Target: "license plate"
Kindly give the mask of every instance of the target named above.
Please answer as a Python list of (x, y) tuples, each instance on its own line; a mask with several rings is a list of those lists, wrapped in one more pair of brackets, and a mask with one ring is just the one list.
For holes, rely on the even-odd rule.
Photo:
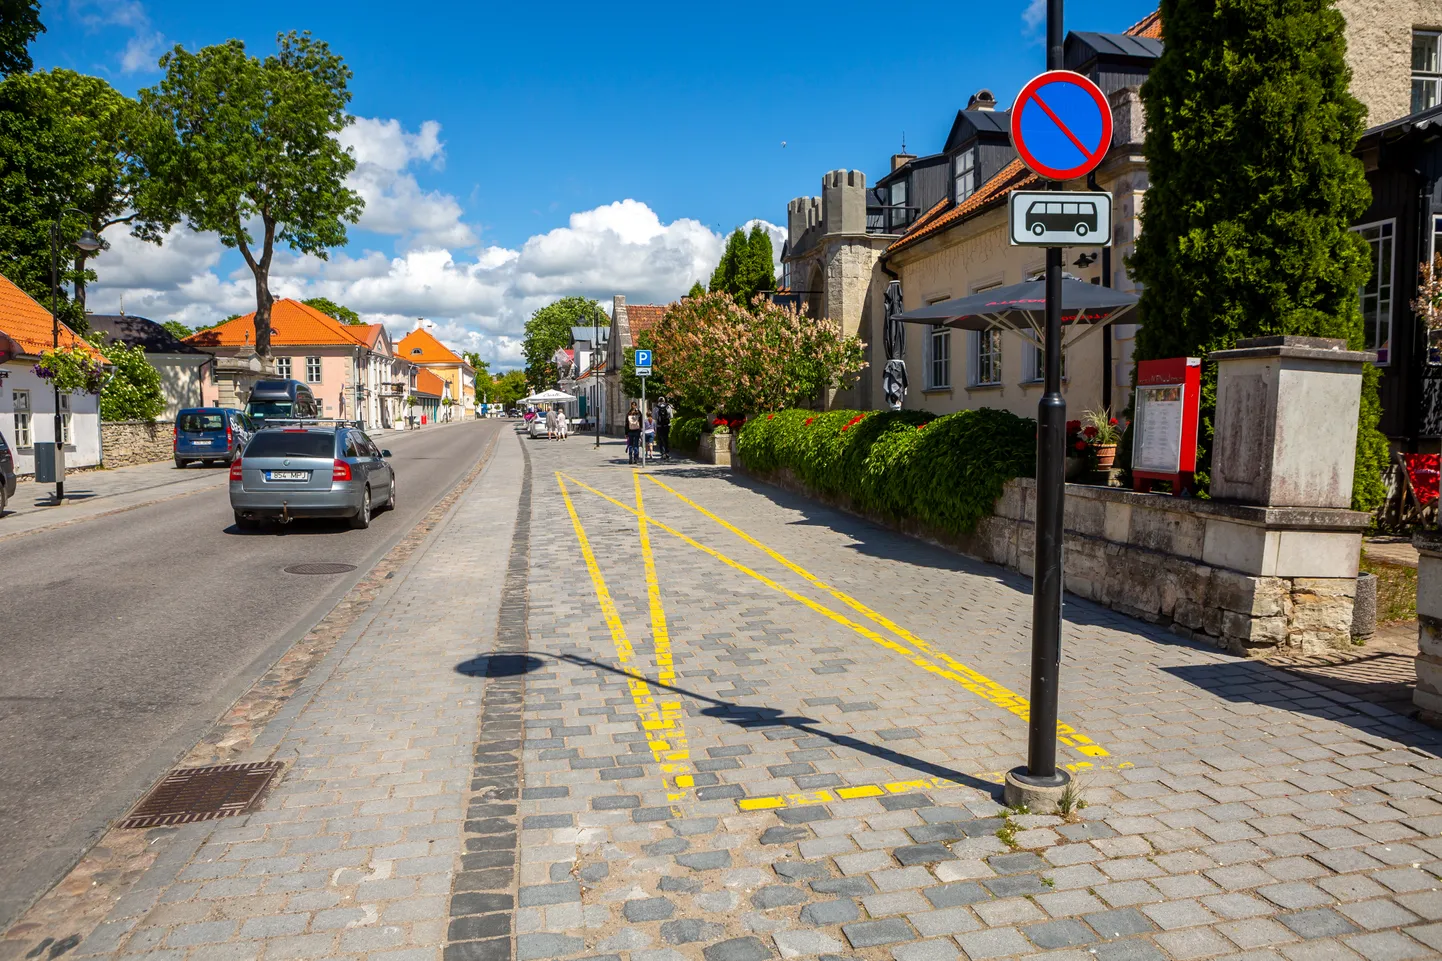
[(266, 471), (266, 479), (269, 481), (304, 481), (309, 480), (310, 475), (310, 471)]
[(194, 439), (190, 442), (196, 445), (203, 445), (208, 446), (213, 444), (215, 442), (211, 439)]

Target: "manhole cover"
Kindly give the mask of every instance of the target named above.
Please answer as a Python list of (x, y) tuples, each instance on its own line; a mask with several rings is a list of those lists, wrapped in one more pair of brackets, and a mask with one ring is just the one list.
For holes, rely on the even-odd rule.
[(119, 827), (129, 829), (188, 823), (243, 814), (251, 810), (282, 765), (277, 762), (254, 762), (174, 770), (158, 785), (120, 822)]
[(346, 573), (356, 569), (355, 565), (336, 563), (310, 563), (294, 565), (284, 568), (285, 573), (300, 575), (328, 575)]

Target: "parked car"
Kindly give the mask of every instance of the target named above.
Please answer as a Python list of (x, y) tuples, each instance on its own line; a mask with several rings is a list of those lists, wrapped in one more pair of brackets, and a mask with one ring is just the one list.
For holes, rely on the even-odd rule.
[(396, 483), (393, 467), (387, 462), (391, 451), (380, 449), (361, 429), (340, 425), (318, 424), (312, 425), (264, 428), (257, 432), (230, 467), (229, 496), (238, 529), (253, 530), (263, 519), (287, 522), (296, 518), (347, 518), (356, 529), (368, 528), (375, 505), (395, 509)]
[(16, 491), (17, 477), (14, 466), (13, 454), (4, 435), (0, 432), (0, 514), (4, 511), (9, 499), (13, 497)]
[(230, 408), (193, 408), (178, 411), (173, 430), (173, 446), (175, 467), (182, 468), (195, 461), (215, 464), (232, 462), (249, 441), (255, 430), (251, 421), (243, 412)]
[(245, 412), (257, 425), (264, 426), (266, 419), (310, 419), (319, 417), (319, 408), (311, 388), (304, 383), (293, 379), (258, 381), (251, 390)]

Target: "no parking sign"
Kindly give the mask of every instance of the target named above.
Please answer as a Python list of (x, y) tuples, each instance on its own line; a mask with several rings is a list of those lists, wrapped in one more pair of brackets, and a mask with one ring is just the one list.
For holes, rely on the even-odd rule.
[(1010, 121), (1012, 142), (1024, 164), (1041, 177), (1052, 180), (1066, 180), (1084, 176), (1100, 164), (1110, 147), (1113, 129), (1112, 112), (1104, 94), (1090, 79), (1071, 71), (1052, 70), (1035, 77), (1023, 88), (1011, 110)]

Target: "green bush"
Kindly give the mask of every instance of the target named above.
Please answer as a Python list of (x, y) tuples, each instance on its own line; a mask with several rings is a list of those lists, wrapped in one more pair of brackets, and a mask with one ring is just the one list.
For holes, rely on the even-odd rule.
[(918, 411), (882, 412), (787, 410), (750, 418), (737, 438), (737, 453), (746, 469), (765, 474), (786, 468), (815, 492), (848, 497), (855, 506), (899, 518), (915, 518), (933, 527), (958, 535), (972, 531), (980, 518), (990, 514), (1006, 480), (1034, 474), (1035, 422), (1002, 410), (979, 409), (937, 417)]
[(705, 417), (675, 417), (672, 423), (669, 435), (669, 441), (671, 448), (686, 452), (693, 452), (698, 448), (705, 421)]

